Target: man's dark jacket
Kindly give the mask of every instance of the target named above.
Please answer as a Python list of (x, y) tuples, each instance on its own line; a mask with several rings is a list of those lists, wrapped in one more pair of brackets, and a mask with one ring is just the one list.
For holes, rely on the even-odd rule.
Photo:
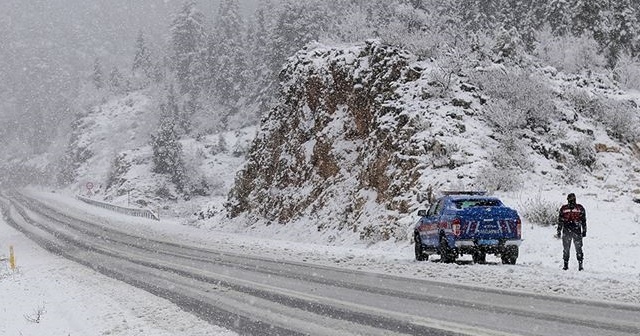
[(560, 210), (557, 230), (559, 235), (561, 231), (563, 234), (572, 233), (581, 236), (586, 236), (587, 227), (586, 222), (586, 212), (584, 208), (581, 204), (573, 203), (574, 204), (569, 203), (562, 206)]

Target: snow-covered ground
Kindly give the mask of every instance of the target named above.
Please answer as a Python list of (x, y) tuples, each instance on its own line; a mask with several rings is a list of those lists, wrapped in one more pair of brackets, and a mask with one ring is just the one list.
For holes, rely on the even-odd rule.
[[(219, 327), (211, 325), (184, 311), (168, 301), (136, 288), (110, 278), (75, 263), (50, 254), (9, 226), (0, 218), (0, 312), (0, 335), (13, 336), (90, 336), (107, 335), (130, 336), (171, 336), (175, 335), (228, 336), (237, 334)], [(11, 271), (8, 259), (10, 246), (14, 247), (16, 259), (16, 269)]]
[[(409, 241), (381, 243), (367, 246), (352, 236), (344, 235), (330, 246), (313, 242), (326, 240), (314, 227), (308, 228), (279, 226), (247, 228), (235, 230), (207, 227), (184, 226), (181, 220), (164, 219), (160, 222), (121, 215), (87, 205), (65, 194), (31, 191), (41, 198), (73, 214), (87, 218), (108, 217), (114, 226), (134, 233), (166, 240), (179, 240), (212, 248), (279, 259), (293, 260), (440, 281), (453, 281), (465, 284), (565, 296), (575, 296), (585, 299), (614, 301), (638, 305), (640, 301), (640, 245), (640, 205), (621, 197), (615, 202), (607, 202), (590, 193), (577, 191), (578, 199), (588, 210), (589, 228), (585, 244), (585, 271), (578, 273), (573, 252), (570, 271), (561, 271), (561, 242), (553, 238), (555, 228), (534, 226), (525, 222), (523, 229), (524, 242), (517, 265), (501, 265), (498, 258), (489, 256), (487, 265), (474, 265), (466, 255), (459, 264), (444, 264), (437, 262), (415, 262), (413, 256), (413, 248)], [(0, 316), (0, 335), (229, 335), (233, 333), (208, 324), (181, 310), (169, 302), (70, 262), (49, 254), (0, 221), (0, 255), (7, 258), (9, 245), (14, 245), (19, 269), (10, 271), (6, 259), (0, 265), (0, 301), (3, 305)], [(518, 195), (505, 195), (501, 198), (516, 208), (521, 201)], [(546, 199), (561, 202), (564, 196), (558, 191), (540, 195)], [(40, 323), (29, 322), (36, 316), (42, 311)]]

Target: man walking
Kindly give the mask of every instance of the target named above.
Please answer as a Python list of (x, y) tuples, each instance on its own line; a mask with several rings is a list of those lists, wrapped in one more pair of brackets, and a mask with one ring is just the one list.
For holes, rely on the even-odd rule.
[(567, 270), (570, 254), (570, 250), (572, 239), (575, 247), (579, 271), (583, 271), (583, 252), (582, 248), (583, 244), (583, 237), (586, 237), (587, 226), (586, 225), (586, 213), (584, 207), (576, 202), (576, 197), (574, 193), (570, 193), (567, 197), (568, 204), (563, 205), (560, 210), (556, 237), (558, 238), (562, 237), (563, 247), (563, 257), (564, 263), (563, 270)]

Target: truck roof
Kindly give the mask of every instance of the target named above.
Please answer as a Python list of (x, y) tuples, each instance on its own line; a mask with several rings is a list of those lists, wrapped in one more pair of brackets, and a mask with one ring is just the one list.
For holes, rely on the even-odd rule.
[(473, 200), (499, 200), (498, 198), (494, 196), (477, 195), (473, 195), (455, 194), (457, 195), (452, 195), (444, 196), (454, 200), (464, 200), (468, 199)]

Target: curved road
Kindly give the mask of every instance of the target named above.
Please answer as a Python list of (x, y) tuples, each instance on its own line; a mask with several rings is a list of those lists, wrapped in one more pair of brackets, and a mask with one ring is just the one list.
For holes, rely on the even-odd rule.
[(79, 218), (75, 218), (21, 194), (13, 193), (0, 199), (4, 216), (7, 222), (49, 251), (92, 268), (104, 274), (148, 291), (169, 300), (209, 322), (226, 327), (243, 335), (566, 335), (640, 335), (640, 306), (579, 300), (434, 282), (243, 255), (138, 236)]

